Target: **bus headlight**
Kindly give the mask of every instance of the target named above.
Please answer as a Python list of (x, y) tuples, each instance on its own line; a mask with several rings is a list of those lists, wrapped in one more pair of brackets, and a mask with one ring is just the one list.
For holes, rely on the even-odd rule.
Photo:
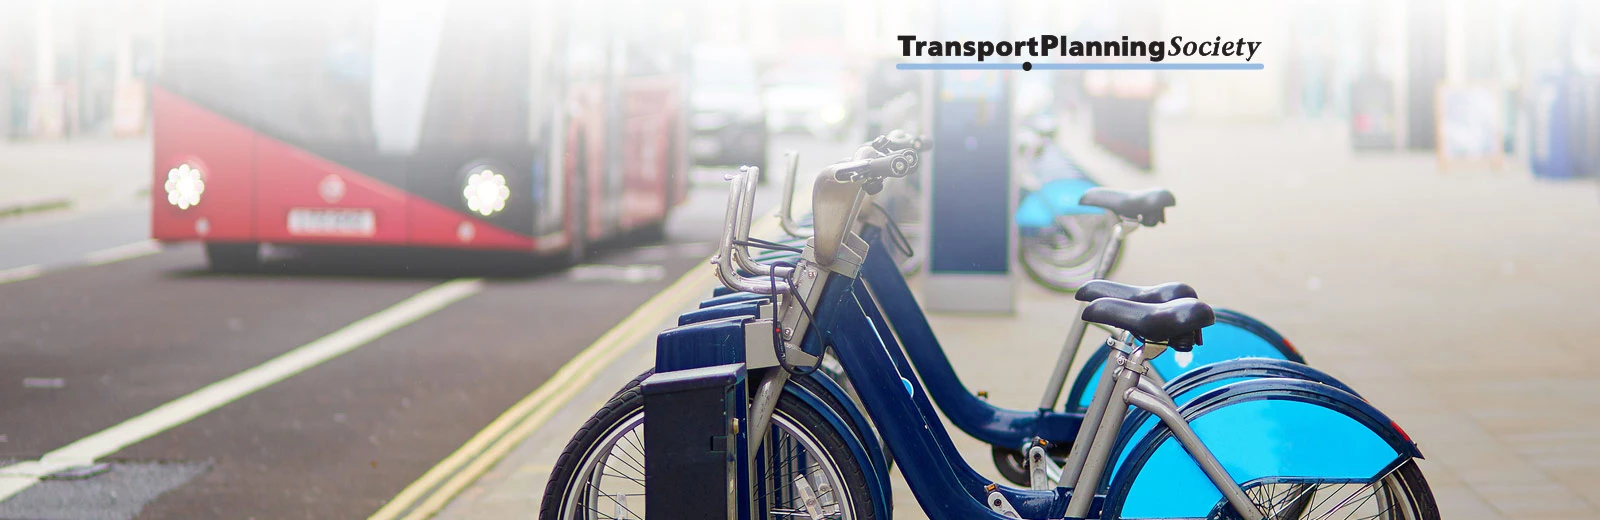
[(822, 109), (820, 115), (822, 121), (830, 125), (837, 124), (845, 120), (848, 116), (848, 111), (843, 105), (833, 104)]
[(486, 217), (504, 209), (510, 194), (505, 177), (489, 169), (483, 169), (468, 176), (463, 193), (468, 209)]
[(184, 163), (169, 170), (164, 186), (168, 202), (181, 210), (185, 210), (198, 204), (205, 189), (205, 184), (199, 169), (186, 163)]

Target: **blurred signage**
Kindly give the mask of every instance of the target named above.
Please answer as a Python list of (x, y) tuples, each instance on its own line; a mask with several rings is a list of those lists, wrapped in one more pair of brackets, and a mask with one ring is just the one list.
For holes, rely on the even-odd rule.
[(1390, 150), (1396, 147), (1396, 116), (1394, 106), (1394, 88), (1390, 81), (1379, 78), (1364, 78), (1353, 83), (1350, 94), (1352, 110), (1350, 124), (1352, 146), (1358, 150)]
[(1442, 169), (1461, 163), (1486, 162), (1498, 168), (1503, 158), (1503, 144), (1502, 131), (1504, 126), (1501, 93), (1498, 87), (1491, 85), (1440, 85), (1437, 92), (1436, 109), (1437, 152)]

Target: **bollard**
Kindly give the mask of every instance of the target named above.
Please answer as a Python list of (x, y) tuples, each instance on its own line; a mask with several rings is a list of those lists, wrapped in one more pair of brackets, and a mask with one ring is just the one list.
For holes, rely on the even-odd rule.
[(736, 363), (654, 374), (643, 381), (645, 420), (646, 509), (651, 517), (718, 520), (735, 520), (748, 511), (741, 502), (743, 480), (741, 469), (747, 444), (742, 431), (748, 404), (745, 364)]

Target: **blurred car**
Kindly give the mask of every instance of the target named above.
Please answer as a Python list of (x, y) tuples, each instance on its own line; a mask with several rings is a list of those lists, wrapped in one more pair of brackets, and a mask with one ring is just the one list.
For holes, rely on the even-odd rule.
[(852, 96), (846, 85), (851, 85), (850, 75), (833, 60), (799, 60), (784, 64), (771, 70), (765, 78), (766, 88), (763, 98), (767, 109), (768, 130), (772, 132), (804, 131), (820, 138), (837, 140), (845, 137), (852, 119)]
[(748, 52), (740, 48), (719, 46), (700, 46), (693, 51), (689, 123), (691, 130), (690, 153), (696, 166), (729, 166), (752, 165), (765, 167), (767, 163), (767, 114), (762, 101), (755, 60)]

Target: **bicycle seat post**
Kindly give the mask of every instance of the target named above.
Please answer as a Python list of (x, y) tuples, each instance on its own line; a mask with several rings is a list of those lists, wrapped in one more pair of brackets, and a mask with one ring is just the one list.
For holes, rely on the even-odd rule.
[[(1060, 396), (1065, 386), (1067, 376), (1085, 335), (1088, 324), (1080, 318), (1085, 303), (1080, 303), (1077, 311), (1072, 315), (1066, 341), (1048, 380), (1039, 405), (1040, 410), (1053, 410), (1059, 402)], [(1141, 226), (1138, 220), (1124, 218), (1111, 215), (1111, 217), (1117, 219), (1105, 244), (1105, 249), (1100, 256), (1092, 279), (1104, 279), (1118, 258), (1126, 237)]]
[(1111, 234), (1107, 241), (1094, 273), (1093, 279), (1103, 279), (1108, 275), (1111, 268), (1116, 262), (1119, 256), (1126, 237), (1142, 226), (1138, 220), (1123, 218), (1112, 215), (1118, 221), (1113, 224)]

